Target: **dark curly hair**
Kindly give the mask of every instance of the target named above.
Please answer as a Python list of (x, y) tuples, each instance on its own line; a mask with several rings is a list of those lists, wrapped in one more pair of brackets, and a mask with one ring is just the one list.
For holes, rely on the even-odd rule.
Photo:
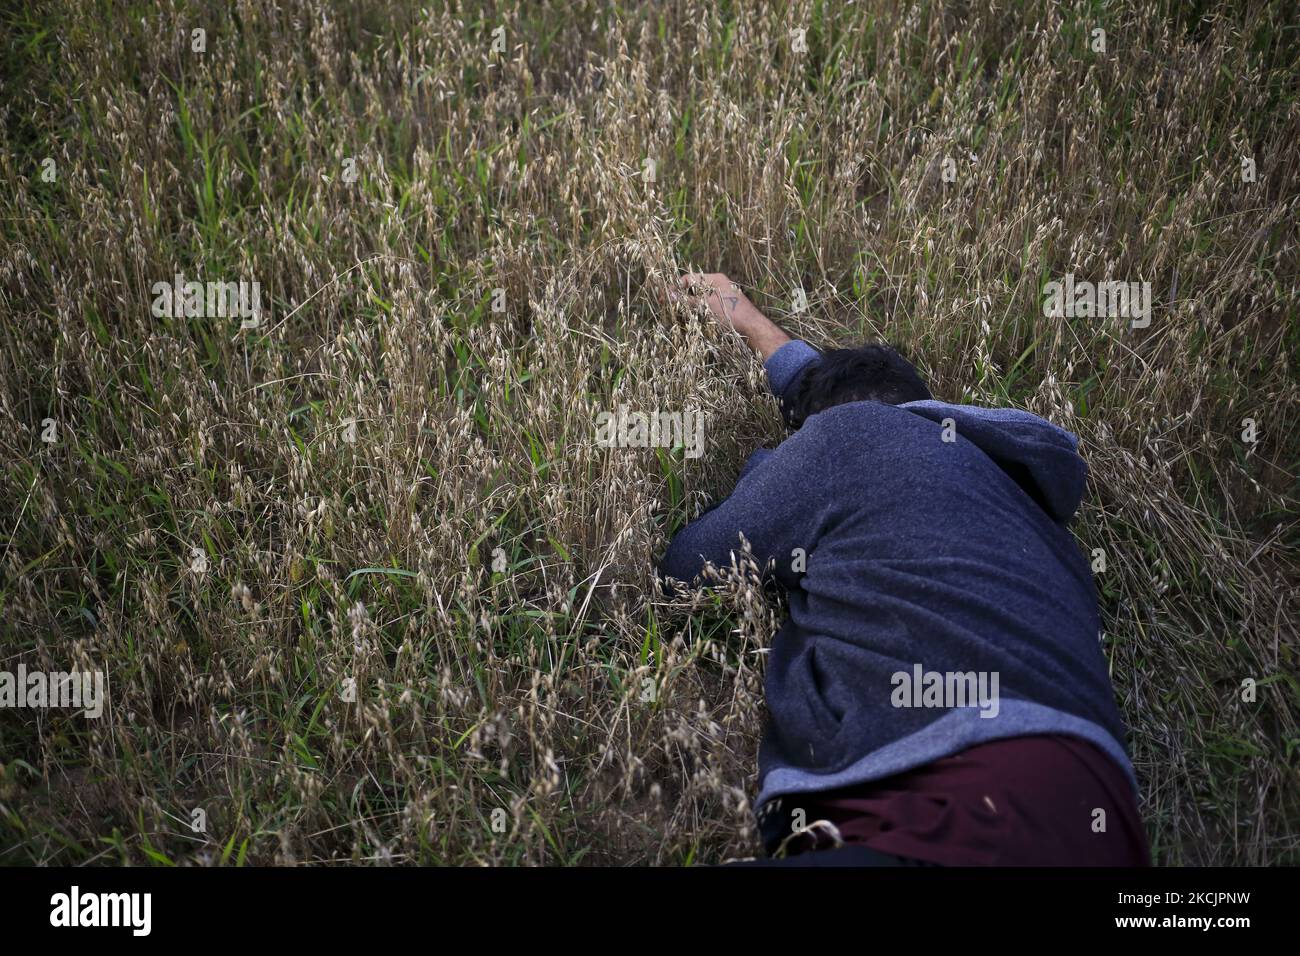
[(835, 405), (868, 400), (894, 405), (932, 398), (931, 392), (912, 364), (895, 349), (887, 344), (872, 344), (853, 349), (840, 349), (823, 352), (820, 361), (805, 371), (785, 407), (786, 419), (796, 429), (810, 416)]

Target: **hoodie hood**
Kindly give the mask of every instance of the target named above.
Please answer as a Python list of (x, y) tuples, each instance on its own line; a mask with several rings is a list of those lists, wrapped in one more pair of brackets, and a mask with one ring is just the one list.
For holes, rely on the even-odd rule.
[(1067, 523), (1076, 512), (1083, 496), (1088, 468), (1078, 453), (1078, 440), (1075, 435), (1029, 412), (1016, 409), (955, 405), (928, 399), (895, 406), (940, 424), (946, 419), (953, 419), (957, 435), (975, 444), (1041, 505), (1051, 518), (1061, 523)]
[[(948, 404), (930, 399), (895, 405), (941, 425), (946, 418), (954, 419), (957, 435), (972, 442), (1001, 467), (1054, 520), (1064, 525), (1075, 514), (1084, 492), (1088, 466), (1077, 453), (1078, 441), (1075, 435), (1031, 413), (1021, 410)], [(796, 339), (782, 345), (764, 363), (773, 393), (778, 397), (789, 424), (787, 402), (804, 371), (819, 360), (821, 355), (806, 342)], [(765, 459), (756, 453), (745, 467), (746, 472)]]

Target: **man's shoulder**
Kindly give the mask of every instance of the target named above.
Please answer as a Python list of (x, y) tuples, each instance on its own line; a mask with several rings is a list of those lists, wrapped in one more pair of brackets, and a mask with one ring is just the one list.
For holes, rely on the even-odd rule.
[(811, 441), (826, 442), (839, 442), (848, 437), (909, 427), (924, 427), (926, 421), (910, 413), (903, 407), (868, 400), (835, 405), (808, 417), (799, 432), (807, 433)]
[(778, 451), (787, 461), (798, 461), (801, 467), (816, 467), (820, 476), (837, 470), (855, 468), (862, 460), (897, 446), (915, 445), (917, 434), (936, 426), (918, 416), (910, 415), (896, 407), (876, 402), (865, 401), (838, 405), (809, 416), (801, 427), (780, 444)]

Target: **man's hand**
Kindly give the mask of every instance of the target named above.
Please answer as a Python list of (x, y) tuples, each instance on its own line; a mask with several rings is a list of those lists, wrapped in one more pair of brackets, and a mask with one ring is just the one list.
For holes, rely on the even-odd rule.
[(765, 360), (780, 347), (790, 341), (790, 337), (758, 310), (736, 284), (723, 274), (696, 274), (683, 275), (678, 281), (679, 288), (686, 295), (703, 297), (711, 311), (723, 327), (733, 329), (745, 337), (749, 346)]

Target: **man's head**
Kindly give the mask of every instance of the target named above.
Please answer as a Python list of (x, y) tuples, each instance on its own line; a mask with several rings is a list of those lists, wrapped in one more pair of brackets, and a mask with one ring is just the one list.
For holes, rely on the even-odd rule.
[(820, 361), (806, 370), (789, 401), (787, 412), (791, 424), (798, 429), (809, 416), (828, 408), (846, 403), (870, 400), (892, 405), (933, 398), (914, 366), (889, 345), (879, 344), (852, 349), (839, 349), (823, 353)]

